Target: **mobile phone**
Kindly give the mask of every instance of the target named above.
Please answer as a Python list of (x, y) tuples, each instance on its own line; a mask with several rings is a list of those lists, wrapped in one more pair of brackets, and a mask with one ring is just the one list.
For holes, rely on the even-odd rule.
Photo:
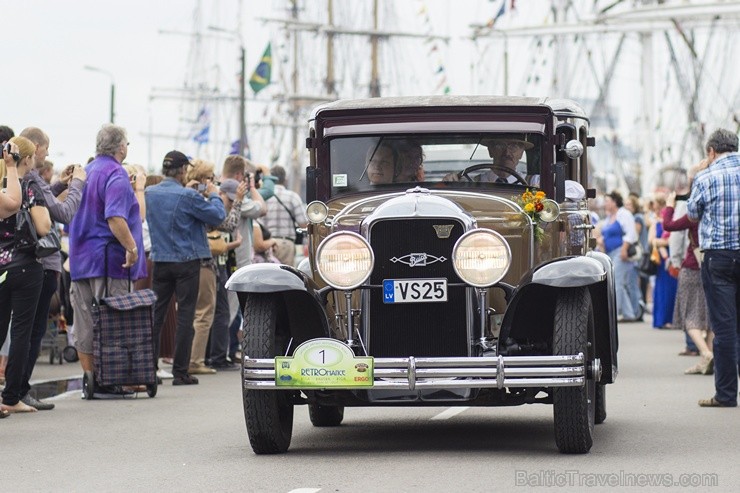
[(206, 189), (206, 185), (201, 183), (200, 182), (197, 186), (197, 191), (201, 193), (205, 191)]
[(690, 197), (690, 193), (686, 194), (676, 195), (675, 200), (678, 201), (687, 201)]

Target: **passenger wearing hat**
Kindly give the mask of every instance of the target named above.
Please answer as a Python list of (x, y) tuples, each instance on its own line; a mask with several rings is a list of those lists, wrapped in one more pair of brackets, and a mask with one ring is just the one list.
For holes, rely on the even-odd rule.
[[(525, 150), (531, 150), (535, 145), (527, 139), (527, 137), (520, 134), (502, 134), (495, 136), (482, 139), (480, 144), (486, 146), (488, 150), (489, 155), (493, 160), (493, 164), (498, 168), (488, 170), (474, 178), (474, 181), (483, 182), (508, 183), (510, 184), (521, 183), (517, 177), (516, 172), (516, 168), (523, 156)], [(444, 181), (459, 181), (460, 178), (457, 173), (451, 173), (444, 177)], [(539, 175), (533, 181), (538, 182), (530, 184), (537, 185), (539, 181)], [(507, 169), (512, 172), (506, 172)]]
[(171, 151), (165, 156), (162, 166), (162, 173), (165, 177), (162, 182), (146, 189), (146, 214), (152, 243), (150, 257), (153, 263), (153, 289), (157, 296), (154, 314), (153, 336), (155, 347), (155, 365), (158, 361), (160, 334), (171, 297), (176, 293), (178, 306), (173, 367), (173, 385), (190, 385), (198, 383), (198, 379), (188, 374), (194, 332), (193, 325), (202, 262), (211, 262), (212, 258), (206, 235), (206, 225), (217, 226), (223, 222), (226, 216), (224, 205), (215, 185), (210, 179), (203, 194), (185, 185), (187, 169), (191, 164), (190, 159), (179, 151)]

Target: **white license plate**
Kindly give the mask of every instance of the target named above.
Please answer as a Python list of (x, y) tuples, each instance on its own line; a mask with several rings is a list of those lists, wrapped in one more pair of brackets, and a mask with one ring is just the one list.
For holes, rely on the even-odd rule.
[(408, 303), (431, 302), (442, 302), (447, 301), (447, 279), (423, 279), (391, 280), (383, 280), (383, 299), (384, 303)]

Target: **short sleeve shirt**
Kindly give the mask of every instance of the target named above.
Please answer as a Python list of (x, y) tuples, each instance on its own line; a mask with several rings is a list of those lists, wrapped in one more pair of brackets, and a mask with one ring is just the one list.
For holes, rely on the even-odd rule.
[[(0, 220), (0, 271), (4, 271), (11, 268), (28, 264), (37, 261), (33, 248), (28, 246), (22, 247), (16, 244), (16, 215)], [(42, 190), (34, 183), (30, 183), (22, 179), (22, 189), (25, 193), (23, 197), (23, 208), (30, 208), (36, 206), (46, 206)]]
[(106, 276), (106, 265), (105, 260), (107, 256), (107, 276), (116, 279), (126, 279), (129, 275), (128, 269), (123, 269), (122, 265), (125, 261), (125, 249), (114, 236), (107, 222), (109, 218), (120, 217), (125, 220), (140, 252), (137, 262), (130, 270), (130, 279), (134, 280), (146, 277), (146, 272), (141, 219), (139, 205), (126, 172), (114, 158), (109, 156), (99, 156), (86, 166), (87, 179), (78, 211), (70, 225), (70, 271), (72, 280), (78, 280)]

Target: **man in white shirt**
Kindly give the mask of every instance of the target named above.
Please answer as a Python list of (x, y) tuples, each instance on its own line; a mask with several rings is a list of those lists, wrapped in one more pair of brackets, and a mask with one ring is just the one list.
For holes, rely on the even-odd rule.
[(277, 179), (273, 197), (267, 200), (267, 212), (263, 222), (266, 227), (276, 241), (276, 249), (275, 256), (284, 264), (292, 266), (294, 265), (296, 251), (295, 247), (296, 233), (296, 227), (305, 228), (307, 224), (306, 205), (298, 194), (286, 188), (285, 183), (286, 170), (281, 166), (274, 166), (270, 171), (271, 175)]

